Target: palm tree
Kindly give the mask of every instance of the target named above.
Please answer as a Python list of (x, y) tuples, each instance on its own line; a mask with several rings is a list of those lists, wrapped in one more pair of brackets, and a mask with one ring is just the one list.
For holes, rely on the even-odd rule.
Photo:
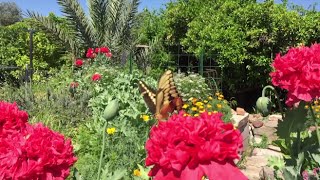
[(56, 0), (61, 7), (67, 23), (61, 24), (51, 18), (45, 17), (37, 13), (28, 11), (28, 16), (37, 19), (44, 27), (44, 28), (53, 33), (68, 45), (69, 47), (76, 56), (83, 55), (85, 50), (90, 47), (109, 46), (112, 50), (112, 52), (115, 57), (119, 57), (122, 52), (133, 47), (133, 41), (131, 35), (131, 29), (135, 20), (139, 3), (139, 0), (87, 0), (89, 11), (88, 15), (85, 13), (78, 0)]

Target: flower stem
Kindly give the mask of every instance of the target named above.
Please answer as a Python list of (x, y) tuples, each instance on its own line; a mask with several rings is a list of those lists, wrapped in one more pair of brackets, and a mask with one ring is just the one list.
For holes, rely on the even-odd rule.
[(102, 147), (101, 151), (99, 165), (98, 171), (98, 175), (97, 180), (100, 180), (100, 176), (102, 163), (103, 157), (105, 146), (105, 144), (106, 132), (105, 132), (107, 124), (107, 121), (106, 121), (103, 128), (103, 143), (101, 149)]
[(316, 119), (314, 112), (312, 108), (312, 104), (310, 102), (309, 107), (313, 121), (314, 121), (314, 124), (316, 128), (316, 132), (318, 140), (318, 144), (320, 148), (320, 134)]

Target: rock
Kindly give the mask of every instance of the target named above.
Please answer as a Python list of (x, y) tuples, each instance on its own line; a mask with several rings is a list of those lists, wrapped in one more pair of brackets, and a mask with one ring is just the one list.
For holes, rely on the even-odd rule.
[(237, 107), (236, 110), (237, 115), (245, 115), (246, 113), (246, 112), (243, 108)]
[(272, 115), (270, 115), (268, 119), (271, 121), (276, 120), (276, 121), (281, 120), (282, 120), (282, 115), (274, 114)]
[(258, 135), (263, 136), (263, 135), (267, 137), (268, 141), (269, 144), (273, 143), (271, 142), (277, 139), (276, 133), (275, 135), (276, 129), (274, 128), (269, 127), (265, 126), (260, 127), (262, 128), (257, 128), (253, 129), (253, 131), (254, 135)]
[(278, 119), (274, 120), (268, 120), (268, 121), (264, 123), (264, 127), (265, 126), (273, 128), (276, 128), (278, 125)]
[(264, 118), (259, 114), (250, 114), (249, 117), (249, 122), (251, 123), (257, 120), (261, 120)]
[(282, 153), (274, 151), (269, 149), (255, 148), (252, 153), (253, 154), (256, 156), (261, 156), (267, 159), (269, 157), (273, 156), (277, 157), (281, 157), (283, 156)]
[(263, 126), (261, 128), (257, 128), (253, 129), (255, 135), (262, 135), (260, 136), (264, 135), (268, 137), (272, 135), (276, 132), (276, 129), (274, 128)]
[(237, 112), (235, 110), (231, 109), (232, 116), (233, 115), (237, 115)]
[(258, 135), (257, 134), (254, 138), (254, 142), (257, 144), (260, 144), (262, 141), (262, 137)]
[(263, 126), (263, 122), (259, 120), (255, 120), (257, 121), (252, 122), (252, 124), (255, 128), (259, 128)]
[(241, 170), (244, 175), (250, 180), (258, 180), (259, 178), (259, 171), (262, 169), (259, 167), (252, 167), (254, 166), (250, 167), (250, 166), (248, 167), (247, 165), (246, 169), (243, 169)]
[[(246, 167), (256, 167), (260, 168), (267, 165), (268, 162), (266, 157), (262, 156), (250, 156), (252, 157), (247, 157), (246, 162)], [(255, 173), (259, 173), (260, 170), (259, 170)]]
[(271, 168), (266, 166), (264, 167), (263, 167), (259, 173), (260, 180), (272, 180), (276, 179), (274, 177), (274, 170)]
[(232, 119), (234, 122), (234, 124), (237, 128), (238, 126), (238, 129), (244, 128), (248, 123), (248, 119), (249, 115), (247, 112), (245, 115), (232, 115)]

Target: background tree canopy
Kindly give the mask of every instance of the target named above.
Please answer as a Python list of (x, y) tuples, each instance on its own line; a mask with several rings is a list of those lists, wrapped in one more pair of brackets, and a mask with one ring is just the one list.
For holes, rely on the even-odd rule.
[(160, 14), (163, 26), (156, 34), (161, 35), (164, 44), (173, 44), (178, 43), (182, 44), (187, 53), (192, 53), (199, 55), (203, 48), (206, 57), (213, 57), (218, 65), (224, 68), (224, 90), (232, 94), (243, 91), (260, 88), (269, 83), (269, 78), (268, 74), (271, 70), (270, 64), (277, 53), (284, 52), (290, 47), (302, 44), (308, 45), (319, 40), (320, 20), (319, 12), (312, 10), (305, 10), (300, 7), (288, 8), (286, 3), (280, 4), (276, 4), (271, 0), (259, 3), (254, 0), (218, 0), (214, 1), (208, 0), (199, 1), (195, 0), (180, 0), (166, 4), (167, 8)]
[(22, 18), (22, 14), (21, 9), (17, 6), (15, 2), (0, 2), (0, 26), (5, 26), (13, 24), (16, 22), (20, 21)]

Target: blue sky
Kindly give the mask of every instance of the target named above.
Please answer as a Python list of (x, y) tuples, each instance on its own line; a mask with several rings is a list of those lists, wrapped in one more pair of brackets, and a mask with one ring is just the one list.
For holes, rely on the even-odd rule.
[[(62, 15), (59, 9), (60, 8), (56, 0), (0, 0), (0, 2), (8, 2), (8, 1), (12, 2), (16, 2), (19, 7), (24, 11), (28, 10), (32, 10), (40, 13), (41, 14), (46, 15), (50, 12), (53, 12), (58, 15)], [(154, 9), (158, 9), (162, 7), (165, 7), (164, 4), (170, 2), (170, 0), (140, 0), (140, 2), (139, 11), (140, 11), (145, 8)], [(87, 6), (86, 5), (86, 0), (79, 0), (83, 7)]]
[[(57, 0), (0, 0), (0, 2), (8, 2), (6, 1), (16, 2), (18, 5), (23, 11), (30, 10), (38, 12), (43, 15), (47, 15), (49, 12), (53, 12), (58, 15), (61, 15), (59, 8), (59, 6), (56, 1)], [(171, 1), (172, 0), (140, 0), (141, 3), (138, 10), (142, 10), (144, 8), (154, 9), (165, 8), (164, 4)], [(294, 3), (295, 4), (304, 6), (306, 8), (318, 1), (317, 9), (320, 10), (320, 1), (318, 0), (289, 0), (290, 3)], [(80, 0), (81, 4), (86, 7), (86, 0)], [(281, 0), (276, 0), (276, 2), (281, 2)]]

